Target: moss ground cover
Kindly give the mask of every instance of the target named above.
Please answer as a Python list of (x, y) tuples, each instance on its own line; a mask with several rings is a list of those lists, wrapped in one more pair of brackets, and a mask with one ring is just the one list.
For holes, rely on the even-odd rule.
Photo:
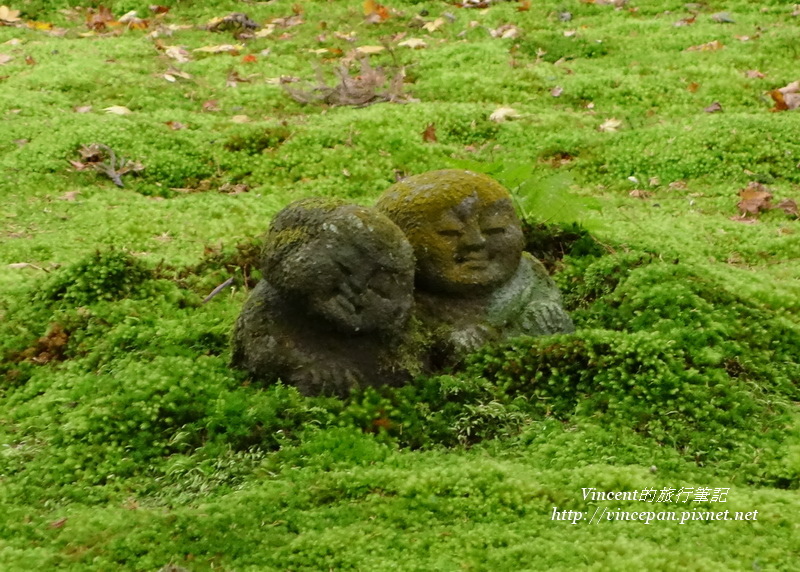
[[(800, 110), (773, 112), (770, 92), (797, 80), (799, 14), (793, 3), (728, 1), (690, 5), (675, 1), (495, 3), (473, 10), (445, 2), (387, 1), (388, 19), (370, 23), (360, 2), (162, 2), (168, 11), (157, 16), (141, 1), (106, 2), (115, 18), (135, 9), (146, 24), (105, 23), (95, 2), (20, 0), (0, 15), (0, 567), (4, 570), (74, 569), (303, 570), (346, 569), (448, 570), (641, 569), (668, 570), (794, 569), (800, 556), (800, 416), (798, 412), (800, 365), (800, 246), (796, 216), (778, 209), (737, 221), (739, 193), (750, 181), (767, 185), (777, 202), (800, 196)], [(260, 387), (228, 368), (230, 327), (257, 279), (258, 240), (273, 214), (291, 200), (309, 196), (341, 197), (369, 204), (400, 176), (449, 167), (466, 167), (489, 173), (513, 190), (528, 220), (529, 246), (553, 270), (578, 329), (575, 335), (511, 341), (476, 354), (456, 369), (397, 390), (365, 391), (346, 400), (302, 397), (288, 387)], [(411, 103), (332, 107), (297, 102), (281, 86), (314, 86), (317, 68), (331, 87), (339, 65), (358, 75), (358, 47), (390, 77), (402, 66)], [(553, 521), (554, 506), (560, 511), (630, 511), (759, 513), (755, 521)], [(582, 496), (587, 487), (613, 491), (729, 488), (728, 502), (593, 501)], [(145, 169), (121, 174), (121, 189), (80, 151), (95, 142)], [(243, 9), (262, 29), (207, 30), (209, 21)], [(239, 43), (234, 54), (192, 50)], [(233, 285), (206, 303), (202, 299), (230, 277)], [(506, 122), (489, 119), (502, 106), (516, 111)], [(399, 45), (420, 38), (423, 49)], [(104, 111), (125, 106), (124, 116)]]

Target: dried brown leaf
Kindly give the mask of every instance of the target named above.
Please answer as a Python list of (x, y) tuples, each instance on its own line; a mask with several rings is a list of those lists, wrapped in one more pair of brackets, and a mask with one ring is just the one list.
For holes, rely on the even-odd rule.
[(698, 51), (716, 51), (720, 49), (724, 48), (724, 44), (717, 40), (716, 40), (702, 44), (689, 47), (685, 51), (693, 52)]
[(422, 134), (423, 142), (430, 142), (434, 143), (438, 141), (436, 133), (435, 123), (429, 123), (426, 127)]
[(489, 115), (489, 120), (498, 123), (502, 123), (510, 119), (516, 119), (522, 117), (516, 109), (508, 107), (499, 107)]
[(372, 0), (365, 0), (363, 4), (363, 10), (365, 18), (369, 23), (379, 23), (387, 20), (390, 16), (388, 8)]
[(164, 50), (164, 54), (180, 63), (185, 63), (191, 61), (191, 54), (184, 48), (180, 46), (166, 46)]
[(50, 523), (49, 522), (48, 528), (52, 529), (56, 529), (61, 528), (65, 525), (67, 521), (67, 517), (66, 517), (59, 519)]
[(114, 17), (109, 8), (105, 7), (104, 5), (100, 5), (96, 9), (92, 8), (88, 9), (86, 17), (86, 25), (89, 30), (96, 32), (100, 32), (105, 31), (108, 27), (119, 23), (115, 21)]
[(763, 184), (756, 182), (750, 182), (745, 189), (740, 190), (739, 195), (741, 200), (737, 205), (741, 212), (742, 216), (750, 215), (757, 216), (760, 212), (771, 208), (770, 202), (773, 196)]
[(19, 17), (20, 11), (12, 9), (4, 5), (0, 6), (0, 25), (11, 25), (21, 21)]
[(800, 213), (798, 211), (798, 206), (795, 200), (791, 199), (784, 199), (772, 208), (783, 210), (787, 214), (796, 217), (796, 218), (800, 217)]
[(710, 105), (703, 110), (707, 113), (714, 113), (723, 111), (723, 109), (720, 103), (716, 101)]
[(427, 47), (427, 43), (423, 40), (418, 38), (409, 38), (405, 40), (398, 43), (398, 46), (404, 47), (408, 47), (412, 49), (419, 49)]
[(74, 190), (72, 191), (68, 191), (59, 197), (60, 200), (68, 201), (69, 202), (73, 202), (75, 201), (77, 196), (82, 191), (78, 190)]
[(367, 57), (361, 57), (360, 62), (360, 74), (353, 76), (346, 65), (340, 65), (335, 71), (339, 82), (333, 86), (327, 86), (320, 68), (317, 74), (317, 85), (307, 89), (284, 86), (285, 90), (290, 97), (302, 103), (323, 103), (335, 106), (348, 106), (362, 107), (380, 102), (392, 102), (399, 103), (413, 101), (403, 92), (405, 73), (404, 68), (392, 69), (392, 75), (387, 74), (381, 67), (372, 68)]
[(233, 55), (239, 55), (240, 51), (244, 50), (245, 46), (242, 44), (222, 44), (218, 45), (204, 46), (193, 50), (193, 52), (199, 53), (216, 54), (225, 53)]
[(622, 121), (614, 118), (609, 118), (604, 121), (598, 128), (600, 132), (616, 132), (622, 126)]

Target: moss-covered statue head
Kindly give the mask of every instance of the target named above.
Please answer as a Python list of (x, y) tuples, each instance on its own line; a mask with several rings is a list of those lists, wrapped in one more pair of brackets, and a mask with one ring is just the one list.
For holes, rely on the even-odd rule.
[(416, 279), (418, 287), (428, 292), (446, 294), (481, 294), (490, 292), (506, 282), (513, 276), (519, 265), (524, 245), (524, 240), (519, 219), (514, 210), (511, 195), (502, 185), (485, 175), (463, 170), (439, 170), (410, 177), (397, 183), (384, 192), (375, 207), (401, 228), (412, 245), (416, 259)]
[(412, 250), (402, 231), (385, 216), (372, 209), (335, 200), (315, 198), (296, 201), (279, 212), (272, 221), (263, 249), (262, 274), (288, 301), (302, 308), (309, 315), (322, 319), (341, 331), (349, 333), (362, 333), (400, 328), (408, 319), (413, 302), (414, 263)]

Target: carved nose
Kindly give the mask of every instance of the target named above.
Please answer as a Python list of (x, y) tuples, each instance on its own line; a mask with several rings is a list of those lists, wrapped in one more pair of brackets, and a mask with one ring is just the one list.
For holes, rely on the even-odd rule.
[(465, 229), (464, 233), (462, 236), (462, 245), (471, 249), (477, 249), (481, 248), (485, 245), (486, 241), (485, 237), (482, 234), (478, 225), (468, 225)]

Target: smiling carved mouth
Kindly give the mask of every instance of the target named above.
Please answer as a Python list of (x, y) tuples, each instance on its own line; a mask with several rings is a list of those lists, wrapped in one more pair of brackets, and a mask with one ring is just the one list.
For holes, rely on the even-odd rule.
[(460, 265), (474, 266), (478, 266), (482, 267), (486, 266), (489, 262), (488, 257), (482, 254), (476, 253), (472, 253), (462, 256), (456, 257), (455, 262)]

